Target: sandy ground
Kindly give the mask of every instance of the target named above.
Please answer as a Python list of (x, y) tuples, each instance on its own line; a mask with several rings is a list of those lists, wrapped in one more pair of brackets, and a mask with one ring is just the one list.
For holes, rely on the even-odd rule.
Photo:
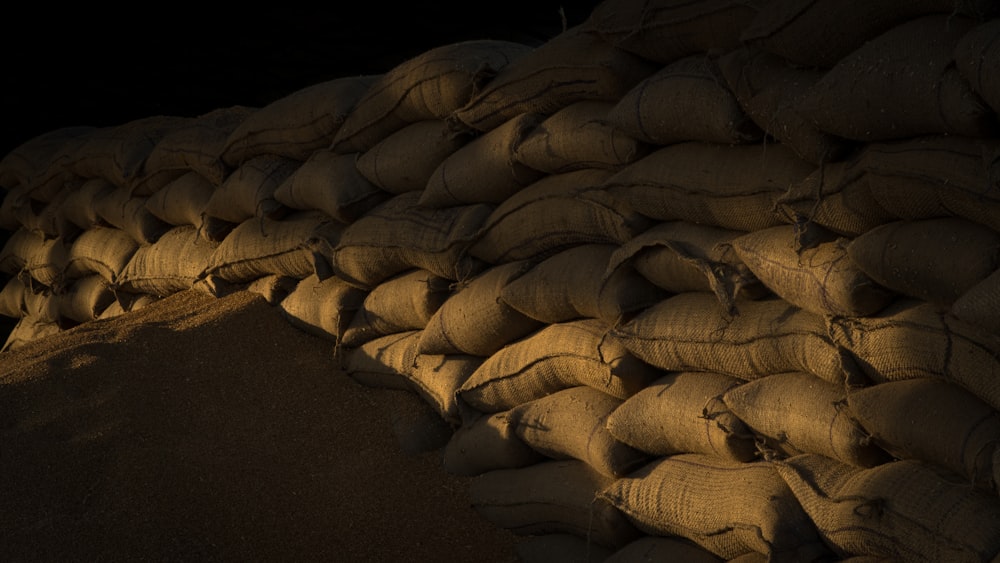
[(469, 479), (444, 472), (438, 450), (407, 454), (390, 424), (393, 411), (414, 407), (405, 392), (363, 387), (339, 370), (330, 342), (297, 330), (258, 294), (242, 292), (221, 299), (188, 290), (129, 314), (83, 325), (0, 355), (0, 540), (6, 561), (438, 561), (490, 563), (515, 561), (515, 535), (484, 520), (469, 505)]

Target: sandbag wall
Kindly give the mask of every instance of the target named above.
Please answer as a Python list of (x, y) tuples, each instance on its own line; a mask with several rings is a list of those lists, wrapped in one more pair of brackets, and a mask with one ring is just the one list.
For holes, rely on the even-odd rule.
[(0, 227), (12, 232), (0, 255), (0, 314), (20, 320), (5, 349), (95, 319), (121, 314), (178, 291), (258, 291), (301, 329), (331, 340), (347, 374), (364, 385), (401, 391), (420, 408), (392, 422), (404, 448), (441, 451), (444, 471), (473, 478), (471, 502), (486, 519), (525, 537), (518, 550), (525, 561), (832, 561), (836, 560), (989, 561), (1000, 552), (1000, 93), (1000, 23), (990, 2), (736, 2), (677, 3), (607, 0), (587, 20), (537, 47), (487, 39), (440, 46), (379, 75), (345, 77), (303, 89), (262, 108), (230, 107), (193, 118), (157, 116), (109, 128), (67, 127), (30, 140), (0, 161)]

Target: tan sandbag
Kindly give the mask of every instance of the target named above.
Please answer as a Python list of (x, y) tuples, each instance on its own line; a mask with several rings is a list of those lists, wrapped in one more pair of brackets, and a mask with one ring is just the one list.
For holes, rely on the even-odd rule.
[(35, 188), (39, 192), (34, 194), (35, 199), (44, 200), (47, 190), (43, 189), (49, 175), (65, 177), (73, 174), (63, 168), (64, 159), (68, 159), (78, 144), (85, 141), (89, 135), (96, 131), (98, 127), (88, 126), (67, 126), (46, 131), (29, 138), (13, 148), (0, 159), (0, 186), (9, 190), (22, 186), (29, 195)]
[(562, 108), (578, 101), (589, 100), (617, 101), (630, 89), (657, 69), (656, 65), (625, 50), (619, 49), (584, 25), (578, 25), (562, 32), (504, 67), (462, 107), (452, 114), (451, 119), (457, 130), (463, 127), (478, 131), (489, 131), (523, 113), (550, 115)]
[(289, 209), (321, 211), (345, 225), (351, 223), (389, 198), (391, 194), (377, 186), (360, 174), (356, 165), (358, 154), (338, 154), (328, 150), (319, 149), (274, 188), (273, 199)]
[(623, 268), (606, 275), (609, 262), (620, 246), (611, 244), (582, 244), (559, 252), (532, 266), (530, 270), (507, 284), (501, 289), (500, 300), (522, 313), (544, 323), (558, 323), (583, 318), (597, 318), (612, 324), (628, 314), (638, 311), (667, 297), (669, 294), (632, 269)]
[(454, 291), (431, 316), (422, 332), (419, 348), (422, 354), (466, 354), (487, 357), (508, 344), (538, 329), (542, 323), (523, 314), (502, 302), (499, 298), (502, 288), (512, 280), (524, 274), (531, 266), (531, 262), (519, 261), (490, 267)]
[(613, 119), (614, 101), (584, 100), (568, 105), (547, 117), (533, 129), (529, 131), (514, 148), (514, 159), (530, 168), (549, 174), (557, 174), (587, 168), (603, 168), (615, 170), (645, 155), (649, 150), (648, 146), (633, 135)]
[(963, 217), (1000, 231), (1000, 194), (993, 187), (1000, 174), (1000, 140), (993, 138), (978, 139), (955, 136), (932, 135), (892, 142), (870, 144), (863, 153), (867, 179), (872, 194), (880, 206), (899, 219), (919, 219), (947, 216)]
[(729, 316), (713, 294), (705, 292), (687, 292), (669, 298), (643, 311), (627, 322), (611, 330), (637, 358), (661, 369), (676, 371), (713, 371), (745, 380), (750, 380), (778, 373), (802, 371), (814, 374), (824, 380), (838, 384), (856, 380), (857, 375), (849, 358), (829, 338), (824, 317), (801, 309), (779, 298), (738, 301), (735, 316)]
[(423, 207), (418, 204), (420, 192), (407, 192), (392, 197), (344, 228), (338, 244), (333, 249), (332, 264), (337, 275), (350, 283), (370, 289), (389, 278), (412, 268), (421, 268), (454, 281), (464, 281), (480, 272), (487, 266), (484, 262), (469, 254), (466, 250), (492, 210), (488, 204), (476, 204), (437, 209)]
[(997, 43), (997, 39), (1000, 34), (1000, 20), (994, 19), (977, 24), (977, 26), (965, 33), (955, 46), (954, 54), (956, 66), (964, 79), (968, 82), (973, 91), (986, 101), (995, 112), (1000, 113), (1000, 79), (994, 71), (1000, 64), (1000, 48)]
[(623, 401), (587, 385), (579, 385), (561, 390), (516, 406), (510, 412), (511, 423), (514, 431), (527, 445), (551, 459), (579, 459), (603, 474), (613, 477), (623, 477), (649, 460), (649, 455), (615, 438), (607, 429), (607, 418)]
[(794, 109), (808, 92), (810, 87), (825, 74), (820, 68), (796, 66), (781, 57), (758, 48), (743, 46), (717, 57), (717, 65), (724, 82), (733, 93), (741, 110), (762, 130), (779, 142), (788, 147), (804, 160), (817, 165), (842, 160), (855, 148), (853, 143), (823, 131), (806, 119)]
[(513, 117), (504, 123), (476, 137), (447, 157), (433, 170), (419, 199), (420, 205), (430, 207), (444, 207), (477, 203), (499, 204), (517, 192), (543, 176), (543, 172), (530, 168), (517, 160), (515, 154), (518, 144), (541, 122), (541, 116), (525, 113)]
[(137, 311), (148, 305), (162, 298), (149, 294), (132, 294), (125, 292), (116, 292), (116, 300), (110, 305), (99, 315), (98, 319), (106, 319), (116, 317), (130, 312)]
[(865, 555), (919, 562), (962, 561), (992, 561), (1000, 552), (1000, 503), (996, 496), (968, 486), (966, 482), (956, 480), (953, 474), (915, 460), (898, 460), (864, 470), (818, 454), (805, 454), (775, 464), (776, 470), (791, 489), (823, 539), (840, 556)]
[[(276, 306), (286, 297), (297, 288), (301, 280), (287, 276), (275, 274), (269, 274), (238, 286), (241, 290), (259, 294), (268, 304)], [(211, 293), (214, 288), (211, 284), (203, 284), (203, 280), (197, 280), (194, 285), (195, 289), (205, 290)], [(217, 290), (213, 293), (217, 296), (223, 295)]]
[(117, 300), (113, 289), (101, 275), (93, 274), (72, 280), (61, 290), (53, 295), (57, 312), (61, 321), (71, 325), (88, 322), (99, 318), (106, 308)]
[(730, 88), (725, 82), (715, 61), (703, 53), (685, 57), (669, 64), (635, 86), (618, 101), (608, 114), (608, 122), (625, 133), (641, 141), (656, 145), (667, 145), (688, 141), (698, 141), (727, 144), (760, 142), (764, 131), (748, 116)]
[[(122, 229), (111, 227), (96, 226), (83, 231), (72, 243), (69, 248), (64, 273), (68, 279), (74, 279), (97, 273), (112, 285), (118, 284), (131, 259), (142, 245)], [(196, 266), (202, 267), (204, 265), (196, 262)]]
[(335, 342), (341, 337), (355, 310), (359, 307), (365, 296), (365, 292), (349, 285), (335, 277), (320, 279), (314, 273), (300, 280), (294, 289), (280, 301), (279, 306), (285, 317), (292, 325), (310, 333)]
[[(676, 536), (670, 537), (651, 535), (646, 535), (635, 540), (600, 560), (606, 563), (622, 563), (664, 561), (683, 561), (687, 563), (720, 563), (721, 559), (709, 551), (688, 540)], [(740, 559), (730, 559), (730, 563)]]
[(648, 228), (652, 221), (603, 190), (603, 184), (614, 172), (601, 169), (587, 169), (555, 175), (546, 176), (521, 190), (496, 207), (485, 220), (475, 242), (468, 248), (471, 255), (490, 264), (529, 259), (542, 260), (562, 250), (585, 243), (621, 244)]
[(692, 541), (723, 559), (730, 559), (752, 552), (766, 554), (771, 561), (809, 561), (828, 554), (814, 526), (787, 485), (769, 461), (740, 462), (699, 454), (680, 454), (654, 460), (627, 477), (616, 480), (600, 491), (598, 497), (621, 510), (640, 531), (657, 536), (679, 536)]
[(191, 225), (181, 225), (173, 228), (164, 234), (154, 243), (137, 247), (115, 281), (115, 288), (136, 293), (148, 293), (162, 297), (193, 287), (208, 264), (210, 259), (218, 244), (207, 241), (200, 237), (196, 228)]
[(346, 117), (333, 139), (331, 149), (339, 153), (363, 153), (384, 139), (407, 125), (418, 121), (447, 118), (452, 112), (465, 105), (471, 97), (511, 62), (532, 51), (531, 47), (510, 41), (482, 39), (457, 42), (430, 49), (398, 65), (379, 77), (369, 88)]
[(15, 319), (21, 319), (27, 317), (38, 320), (51, 321), (57, 321), (59, 317), (57, 307), (57, 302), (53, 295), (52, 289), (40, 286), (33, 286), (16, 276), (8, 279), (0, 292), (0, 315)]
[(69, 248), (61, 238), (47, 240), (40, 234), (21, 228), (12, 232), (0, 251), (0, 272), (12, 276), (18, 276), (31, 285), (38, 284), (51, 288), (57, 288), (64, 282), (64, 272), (68, 258)]
[(681, 220), (735, 230), (752, 231), (780, 224), (780, 219), (774, 211), (776, 200), (791, 185), (800, 181), (815, 170), (815, 166), (801, 159), (789, 149), (779, 144), (726, 145), (697, 142), (683, 142), (660, 148), (616, 173), (604, 183), (607, 191), (648, 217), (663, 221)]
[(552, 533), (525, 537), (513, 547), (521, 563), (539, 563), (582, 562), (586, 563), (604, 561), (614, 552), (612, 549), (594, 544), (586, 539), (572, 534), (562, 533)]
[(675, 372), (663, 375), (627, 399), (609, 415), (606, 423), (608, 432), (618, 440), (652, 456), (665, 456), (683, 453), (698, 453), (738, 461), (749, 462), (757, 458), (758, 452), (755, 437), (749, 427), (733, 413), (722, 399), (726, 391), (740, 384), (741, 380), (727, 375), (709, 372)]
[(874, 142), (932, 134), (943, 134), (989, 138), (997, 133), (997, 116), (975, 93), (954, 66), (953, 51), (958, 40), (976, 24), (971, 18), (952, 14), (948, 13), (930, 15), (903, 22), (869, 41), (842, 59), (814, 84), (795, 109), (823, 131), (848, 139), (864, 142)]
[(390, 193), (397, 194), (409, 191), (423, 190), (434, 172), (444, 160), (473, 139), (472, 135), (452, 131), (444, 119), (428, 119), (409, 124), (389, 135), (364, 152), (357, 155), (356, 166), (359, 173), (375, 185)]
[(976, 326), (993, 334), (1000, 336), (1000, 268), (983, 280), (970, 288), (954, 301), (949, 310), (950, 314), (963, 321)]
[(237, 225), (248, 219), (259, 217), (277, 219), (287, 212), (287, 208), (275, 199), (274, 193), (280, 185), (299, 168), (301, 161), (274, 155), (262, 155), (247, 159), (235, 170), (213, 192), (203, 211), (206, 216)]
[(414, 368), (416, 359), (419, 353), (418, 347), (420, 330), (402, 332), (377, 338), (356, 348), (345, 351), (345, 372), (354, 380), (364, 386), (382, 389), (393, 389), (414, 392), (410, 376)]
[(939, 378), (923, 377), (887, 382), (855, 389), (847, 395), (848, 415), (857, 421), (871, 436), (873, 440), (899, 459), (916, 459), (943, 466), (963, 476), (976, 486), (988, 491), (996, 491), (999, 484), (994, 480), (1000, 468), (993, 465), (1000, 445), (996, 439), (1000, 434), (1000, 412), (955, 383)]
[(0, 348), (0, 352), (4, 352), (18, 349), (36, 340), (59, 333), (63, 330), (57, 321), (43, 318), (38, 318), (30, 315), (19, 319), (7, 337), (2, 348)]
[(878, 284), (855, 263), (847, 251), (851, 240), (822, 233), (816, 242), (807, 245), (799, 240), (800, 230), (792, 225), (782, 225), (744, 234), (731, 242), (733, 250), (760, 281), (783, 299), (805, 310), (821, 315), (859, 316), (871, 315), (886, 306), (896, 297), (897, 293)]
[(900, 294), (945, 306), (949, 305), (974, 286), (1000, 268), (1000, 233), (984, 226), (958, 217), (945, 217), (908, 221), (895, 221), (875, 228), (851, 240), (847, 247), (848, 256), (864, 273), (879, 284)]
[(118, 187), (110, 191), (103, 192), (100, 198), (94, 200), (93, 205), (103, 224), (117, 228), (127, 233), (140, 244), (146, 244), (154, 242), (172, 226), (158, 218), (149, 211), (146, 206), (149, 196), (133, 194), (130, 189), (123, 187)]
[[(204, 211), (216, 187), (208, 179), (201, 174), (192, 170), (177, 178), (161, 188), (145, 201), (145, 207), (153, 215), (164, 222), (174, 226), (189, 225), (201, 228), (203, 224)], [(205, 237), (210, 241), (220, 237)]]
[(354, 347), (377, 337), (407, 330), (424, 329), (433, 315), (452, 294), (452, 281), (422, 269), (414, 268), (392, 277), (374, 287), (366, 296), (363, 303), (354, 314), (349, 325), (344, 332), (341, 342), (344, 347)]
[(408, 374), (414, 390), (444, 421), (455, 427), (462, 425), (462, 415), (457, 400), (456, 392), (474, 371), (480, 366), (484, 359), (482, 357), (463, 354), (419, 354), (416, 358), (413, 370)]
[(470, 494), (472, 507), (486, 520), (519, 536), (530, 536), (549, 533), (567, 533), (588, 539), (596, 544), (610, 548), (618, 548), (638, 538), (640, 534), (620, 510), (596, 495), (615, 479), (599, 473), (584, 462), (577, 460), (554, 460), (541, 462), (522, 468), (492, 470), (473, 477), (470, 484)]
[(515, 433), (509, 410), (480, 416), (464, 423), (458, 428), (444, 448), (442, 462), (444, 469), (450, 474), (462, 476), (474, 476), (498, 469), (515, 469), (529, 466), (546, 460), (545, 456), (530, 447)]
[(993, 407), (1000, 410), (1000, 337), (963, 322), (925, 301), (909, 299), (901, 299), (871, 317), (832, 317), (827, 320), (829, 334), (835, 343), (849, 351), (869, 378), (876, 383), (925, 377), (943, 378), (960, 385)]
[(319, 211), (298, 211), (290, 214), (279, 220), (251, 219), (240, 224), (225, 237), (211, 255), (202, 277), (216, 277), (229, 283), (245, 283), (266, 275), (275, 274), (301, 279), (315, 274), (324, 279), (332, 275), (328, 249), (337, 243), (343, 226)]
[(28, 290), (27, 285), (19, 278), (14, 276), (6, 279), (0, 292), (0, 316), (17, 319), (27, 315), (26, 308), (25, 295)]
[(328, 147), (339, 129), (358, 102), (378, 79), (378, 74), (342, 77), (306, 86), (271, 102), (248, 115), (226, 137), (221, 154), (222, 161), (234, 169), (242, 166), (244, 162), (254, 157), (266, 154), (285, 157), (293, 160), (304, 161), (317, 149)]
[(507, 410), (566, 388), (587, 385), (619, 399), (627, 399), (661, 376), (662, 372), (636, 358), (615, 338), (609, 334), (609, 326), (592, 318), (564, 323), (548, 325), (518, 341), (509, 344), (489, 356), (466, 381), (458, 391), (458, 398), (478, 411), (487, 413)]
[(61, 200), (58, 211), (61, 216), (60, 222), (68, 224), (68, 231), (60, 236), (77, 234), (92, 227), (101, 225), (108, 226), (98, 212), (100, 202), (115, 190), (115, 186), (103, 178), (93, 178), (85, 181), (70, 188), (65, 198)]
[(845, 386), (821, 380), (810, 374), (799, 371), (772, 375), (747, 382), (728, 390), (722, 398), (725, 403), (760, 439), (765, 455), (773, 459), (807, 453), (816, 453), (860, 467), (871, 467), (891, 460), (890, 456), (872, 441), (868, 433), (852, 419), (846, 406), (847, 396)]

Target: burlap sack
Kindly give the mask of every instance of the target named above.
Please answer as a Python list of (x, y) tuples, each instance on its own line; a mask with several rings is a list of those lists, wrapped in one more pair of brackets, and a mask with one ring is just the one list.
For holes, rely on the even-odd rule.
[(867, 432), (852, 419), (846, 405), (847, 398), (845, 386), (821, 380), (810, 374), (799, 371), (772, 375), (745, 383), (728, 390), (723, 397), (724, 404), (760, 437), (765, 455), (771, 458), (789, 457), (803, 453), (816, 453), (860, 467), (869, 467), (891, 460), (890, 456), (871, 440)]
[(996, 491), (998, 484), (994, 479), (1000, 468), (993, 465), (1000, 445), (1000, 413), (977, 397), (953, 382), (938, 378), (923, 377), (919, 378), (886, 382), (853, 390), (847, 395), (848, 413), (872, 436), (873, 440), (898, 459), (917, 459), (945, 467), (964, 477), (974, 485), (988, 491)]
[(39, 286), (34, 287), (17, 277), (9, 277), (0, 292), (0, 315), (10, 318), (19, 319), (27, 317), (55, 321), (59, 318), (52, 289)]
[(609, 335), (605, 324), (592, 318), (570, 322), (548, 325), (537, 332), (502, 348), (488, 357), (466, 381), (457, 392), (459, 400), (479, 411), (488, 413), (508, 410), (526, 402), (541, 398), (561, 390), (582, 385), (590, 386), (618, 399), (627, 399), (661, 376), (662, 372), (640, 361), (625, 349), (621, 342)]
[(792, 225), (782, 225), (744, 234), (732, 241), (732, 247), (741, 260), (763, 284), (785, 300), (805, 310), (821, 315), (864, 316), (873, 314), (887, 305), (897, 296), (895, 292), (878, 284), (849, 256), (848, 248), (852, 241), (823, 233), (815, 244), (806, 245), (799, 241), (800, 230)]
[(499, 298), (502, 288), (512, 280), (524, 274), (530, 267), (530, 262), (520, 261), (490, 267), (460, 287), (440, 305), (427, 322), (422, 332), (419, 348), (422, 354), (466, 354), (485, 357), (489, 356), (508, 344), (538, 329), (543, 323), (521, 313), (502, 302)]
[(984, 226), (959, 217), (945, 217), (908, 221), (895, 221), (875, 228), (851, 240), (847, 246), (847, 253), (856, 266), (877, 283), (898, 293), (944, 306), (948, 306), (978, 283), (1000, 268), (1000, 233)]
[(974, 91), (996, 112), (1000, 113), (1000, 79), (994, 71), (1000, 64), (1000, 49), (996, 40), (1000, 34), (1000, 20), (993, 19), (979, 24), (964, 35), (956, 44), (954, 54), (956, 66), (963, 77)]
[(800, 181), (792, 183), (776, 201), (776, 213), (786, 223), (804, 227), (814, 224), (846, 237), (854, 237), (895, 219), (894, 215), (880, 205), (873, 192), (865, 161), (862, 156), (856, 155), (842, 161), (823, 164)]
[(398, 65), (379, 77), (371, 86), (348, 115), (334, 137), (331, 147), (337, 153), (362, 153), (407, 125), (418, 121), (447, 118), (452, 112), (463, 106), (490, 80), (512, 62), (533, 51), (531, 47), (510, 41), (484, 39), (458, 42), (433, 48)]
[(684, 142), (660, 148), (618, 172), (604, 183), (607, 191), (649, 217), (663, 221), (681, 220), (735, 230), (752, 231), (780, 224), (780, 220), (774, 209), (777, 198), (795, 183), (799, 182), (815, 170), (815, 166), (801, 159), (781, 144), (722, 145), (699, 142)]
[(302, 279), (314, 273), (324, 279), (332, 275), (328, 249), (337, 243), (344, 226), (319, 211), (300, 211), (289, 214), (281, 220), (251, 219), (240, 224), (227, 235), (213, 252), (201, 277), (213, 276), (230, 283), (245, 283), (266, 275), (274, 274)]
[(666, 221), (657, 224), (622, 244), (609, 259), (605, 277), (616, 275), (623, 270), (633, 269), (656, 286), (670, 293), (699, 292), (713, 292), (727, 310), (732, 311), (737, 296), (753, 299), (760, 298), (770, 293), (760, 282), (735, 253), (729, 243), (745, 232), (682, 221)]
[[(172, 181), (150, 196), (145, 202), (146, 209), (157, 218), (164, 222), (173, 226), (192, 225), (200, 229), (203, 224), (203, 213), (216, 187), (205, 177), (196, 171), (190, 171)], [(204, 237), (209, 241), (216, 241), (221, 240), (221, 236), (216, 234)]]
[(376, 75), (362, 75), (336, 78), (307, 86), (271, 102), (248, 115), (227, 135), (221, 154), (222, 161), (233, 168), (238, 168), (246, 161), (254, 157), (267, 154), (285, 157), (293, 160), (304, 161), (316, 150), (328, 147), (341, 126), (359, 101), (380, 77)]
[(328, 150), (319, 149), (276, 186), (273, 196), (274, 200), (290, 209), (321, 211), (345, 225), (353, 222), (389, 198), (391, 194), (375, 185), (360, 173), (357, 167), (358, 154), (338, 154)]
[(469, 251), (471, 255), (491, 264), (530, 259), (542, 260), (570, 247), (588, 243), (621, 244), (648, 228), (653, 222), (601, 188), (613, 172), (600, 169), (586, 169), (578, 171), (546, 176), (515, 194), (496, 207), (485, 221)]
[(564, 31), (507, 65), (463, 106), (451, 115), (450, 120), (458, 130), (466, 128), (478, 131), (489, 131), (523, 113), (549, 115), (575, 102), (586, 100), (617, 101), (630, 89), (657, 69), (656, 65), (627, 51), (617, 48), (584, 25), (578, 25)]
[(1000, 338), (957, 319), (929, 303), (920, 300), (900, 299), (873, 317), (832, 317), (827, 320), (829, 332), (834, 342), (848, 350), (871, 380), (876, 383), (925, 377), (943, 378), (955, 382), (974, 394), (994, 408), (1000, 408)]
[(437, 209), (423, 207), (418, 204), (420, 192), (407, 192), (392, 197), (345, 227), (337, 245), (333, 248), (332, 261), (335, 272), (343, 279), (360, 287), (370, 289), (389, 278), (412, 268), (422, 268), (442, 277), (457, 281), (466, 280), (485, 269), (486, 264), (468, 253), (467, 249), (492, 210), (488, 204), (476, 204)]
[(764, 461), (743, 463), (701, 454), (680, 454), (655, 460), (628, 476), (608, 484), (597, 496), (622, 511), (639, 530), (651, 535), (686, 538), (725, 560), (751, 552), (766, 554), (770, 561), (809, 561), (828, 555), (815, 527), (773, 465)]
[(102, 312), (98, 319), (104, 319), (111, 318), (125, 314), (133, 311), (137, 311), (162, 298), (149, 294), (132, 294), (125, 292), (116, 292), (116, 300)]
[(135, 250), (115, 281), (115, 288), (135, 293), (147, 293), (163, 297), (193, 287), (208, 264), (210, 259), (218, 244), (209, 242), (200, 237), (195, 227), (190, 225), (176, 226), (163, 235), (154, 243), (140, 246)]
[(747, 380), (784, 372), (799, 371), (809, 372), (827, 381), (839, 384), (857, 379), (850, 358), (831, 341), (822, 316), (801, 309), (779, 298), (738, 301), (736, 316), (729, 316), (713, 294), (705, 292), (687, 292), (669, 298), (645, 310), (624, 324), (614, 328), (612, 334), (620, 338), (628, 350), (642, 360), (661, 369), (676, 371), (712, 371)]
[(10, 228), (5, 229), (9, 231), (24, 228), (40, 234), (46, 239), (60, 237), (69, 244), (82, 230), (75, 224), (67, 220), (62, 211), (65, 203), (85, 181), (78, 180), (69, 183), (48, 202), (44, 202), (24, 198), (23, 194), (13, 193), (6, 196), (18, 201), (11, 201), (13, 209), (8, 208), (12, 213), (13, 220)]
[(67, 327), (97, 319), (103, 312), (108, 307), (117, 299), (111, 287), (102, 276), (94, 274), (72, 280), (62, 289), (58, 292), (53, 294), (55, 305), (61, 324)]
[(975, 24), (973, 19), (948, 13), (920, 17), (900, 24), (869, 41), (842, 59), (811, 87), (795, 109), (823, 131), (852, 140), (872, 142), (932, 134), (987, 137), (997, 132), (997, 116), (973, 91), (954, 66), (953, 52), (957, 41)]
[(414, 367), (409, 375), (413, 389), (426, 403), (432, 407), (441, 419), (454, 427), (461, 426), (463, 419), (457, 399), (457, 391), (473, 372), (480, 366), (484, 359), (482, 357), (463, 354), (419, 354), (416, 358)]
[(102, 178), (94, 178), (75, 185), (67, 191), (66, 198), (62, 199), (58, 209), (60, 217), (59, 222), (67, 224), (66, 231), (60, 234), (60, 236), (70, 235), (67, 239), (77, 235), (82, 231), (101, 225), (108, 226), (98, 213), (98, 203), (115, 190), (114, 185)]
[(35, 340), (59, 333), (63, 330), (57, 321), (37, 317), (29, 315), (19, 319), (5, 340), (3, 347), (0, 347), (0, 352), (4, 352), (10, 350), (15, 350)]
[(452, 427), (442, 419), (434, 408), (411, 390), (393, 389), (379, 389), (379, 394), (385, 398), (381, 401), (382, 409), (388, 420), (390, 429), (401, 451), (405, 454), (414, 456), (440, 450), (447, 444), (453, 432)]
[(614, 121), (612, 110), (616, 107), (614, 101), (586, 100), (570, 104), (550, 115), (526, 134), (519, 144), (514, 147), (514, 158), (519, 162), (533, 169), (549, 174), (557, 174), (587, 168), (603, 168), (616, 170), (648, 153), (648, 146), (627, 132), (624, 127)]
[(24, 212), (24, 209), (30, 200), (28, 196), (29, 188), (25, 185), (19, 184), (14, 187), (9, 189), (5, 188), (0, 191), (0, 195), (4, 196), (0, 200), (0, 227), (6, 231), (12, 231), (21, 228), (24, 224), (21, 218)]
[(662, 64), (668, 64), (685, 56), (738, 46), (743, 29), (759, 10), (758, 2), (742, 0), (715, 0), (696, 2), (670, 1), (653, 3), (643, 0), (617, 0), (598, 3), (584, 25), (595, 31), (618, 48), (634, 53), (646, 59)]
[(277, 220), (289, 210), (275, 199), (275, 192), (279, 186), (297, 170), (302, 162), (281, 156), (264, 154), (247, 159), (227, 177), (225, 181), (214, 190), (204, 209), (204, 215), (236, 225), (254, 217), (264, 217)]
[(63, 164), (72, 154), (78, 144), (84, 142), (90, 134), (98, 129), (92, 126), (67, 126), (46, 131), (28, 139), (13, 148), (0, 159), (0, 186), (8, 190), (22, 187), (27, 195), (38, 189), (37, 193), (32, 194), (37, 200), (44, 201), (48, 190), (43, 188), (50, 176), (65, 177), (73, 174), (64, 169)]
[(515, 469), (529, 466), (546, 460), (545, 456), (530, 447), (515, 433), (509, 411), (503, 411), (478, 417), (461, 425), (455, 432), (444, 449), (442, 461), (444, 469), (451, 474), (462, 476), (474, 476), (498, 469)]
[(101, 197), (93, 202), (94, 208), (102, 223), (120, 229), (128, 234), (140, 244), (148, 244), (154, 242), (173, 226), (154, 216), (146, 207), (149, 196), (133, 194), (129, 188), (123, 187), (118, 187), (113, 190), (102, 193)]
[(726, 144), (761, 142), (764, 131), (747, 116), (731, 89), (725, 82), (714, 60), (702, 53), (686, 57), (669, 64), (635, 86), (618, 101), (607, 115), (609, 123), (631, 136), (644, 142), (656, 145), (667, 145), (687, 141), (699, 141)]
[(620, 441), (653, 456), (665, 456), (683, 453), (698, 453), (732, 460), (748, 462), (754, 460), (758, 454), (755, 437), (749, 427), (732, 412), (722, 399), (726, 391), (740, 384), (740, 380), (727, 375), (708, 372), (675, 372), (664, 375), (627, 399), (609, 415), (606, 425), (610, 434)]
[(579, 385), (557, 391), (549, 395), (523, 403), (510, 410), (510, 418), (515, 434), (533, 449), (552, 459), (577, 459), (585, 462), (599, 472), (612, 477), (623, 477), (648, 461), (649, 455), (618, 440), (607, 430), (607, 418), (623, 401), (588, 385)]
[(501, 301), (528, 316), (544, 323), (558, 323), (583, 318), (598, 318), (611, 325), (627, 315), (645, 308), (667, 297), (668, 292), (660, 288), (631, 268), (621, 268), (605, 276), (610, 259), (620, 247), (614, 244), (584, 244), (566, 249), (536, 264), (529, 270), (503, 287), (500, 294)]
[(322, 279), (312, 274), (301, 279), (290, 293), (282, 299), (278, 305), (286, 319), (293, 325), (309, 333), (334, 342), (338, 342), (349, 323), (353, 314), (360, 306), (366, 294), (363, 290), (355, 288), (334, 277)]
[(526, 537), (515, 544), (514, 549), (519, 561), (523, 563), (557, 563), (561, 561), (567, 562), (590, 563), (604, 562), (615, 552), (610, 548), (594, 544), (586, 539), (575, 535), (563, 533), (551, 533)]
[(346, 347), (355, 347), (374, 338), (402, 331), (423, 329), (428, 323), (433, 315), (452, 294), (451, 281), (419, 268), (415, 268), (392, 277), (374, 287), (366, 296), (362, 305), (355, 313), (342, 338), (342, 345)]
[[(275, 274), (269, 274), (243, 284), (236, 284), (235, 289), (246, 291), (258, 294), (270, 305), (277, 306), (280, 302), (297, 288), (301, 280), (287, 276)], [(199, 285), (197, 281), (194, 286), (197, 289), (207, 290), (211, 291), (213, 287), (211, 284)], [(215, 291), (216, 296), (223, 296), (217, 291)]]
[(758, 48), (744, 46), (717, 57), (717, 65), (725, 83), (733, 93), (741, 111), (758, 127), (776, 140), (789, 148), (805, 161), (818, 165), (843, 159), (854, 149), (853, 143), (820, 130), (816, 125), (805, 119), (795, 108), (808, 92), (810, 87), (824, 75), (824, 70), (812, 67), (799, 67), (778, 56)]
[(1000, 505), (995, 494), (987, 494), (928, 464), (914, 460), (899, 460), (863, 470), (818, 454), (805, 454), (775, 464), (776, 470), (787, 483), (827, 544), (832, 547), (838, 556), (867, 555), (899, 560), (922, 562), (959, 561), (992, 561), (1000, 552)]
[(986, 278), (969, 289), (953, 302), (949, 310), (950, 314), (965, 322), (976, 326), (995, 335), (1000, 336), (1000, 268)]
[[(81, 233), (69, 246), (64, 274), (70, 280), (93, 274), (101, 275), (109, 285), (117, 285), (128, 264), (142, 245), (119, 228), (95, 226)], [(205, 265), (197, 260), (194, 265), (201, 268)]]
[(69, 249), (62, 239), (45, 239), (40, 234), (22, 228), (11, 232), (0, 251), (0, 273), (19, 277), (30, 286), (37, 284), (51, 288), (59, 288), (64, 280), (64, 272), (68, 258)]
[(428, 119), (409, 124), (380, 141), (369, 149), (358, 155), (356, 166), (359, 173), (375, 185), (390, 193), (396, 194), (424, 189), (432, 175), (442, 162), (473, 139), (471, 135), (452, 131), (444, 119)]
[(364, 386), (381, 389), (392, 389), (413, 392), (410, 375), (414, 368), (419, 351), (417, 346), (420, 338), (420, 330), (397, 333), (381, 337), (366, 343), (357, 348), (344, 351), (345, 361), (344, 371), (354, 380)]
[(864, 151), (864, 160), (871, 192), (879, 205), (897, 218), (916, 219), (946, 216), (959, 216), (988, 226), (1000, 232), (1000, 197), (993, 188), (1000, 179), (1000, 142), (995, 138), (977, 139), (954, 136), (926, 136), (894, 142), (870, 144)]
[(488, 521), (519, 536), (529, 536), (552, 533), (568, 533), (587, 539), (595, 544), (614, 549), (624, 546), (641, 535), (620, 510), (607, 501), (597, 496), (600, 491), (614, 482), (614, 478), (599, 473), (584, 462), (577, 460), (555, 460), (541, 462), (522, 468), (493, 470), (473, 477), (470, 484), (471, 503), (476, 512)]
[(0, 291), (0, 316), (18, 319), (26, 315), (26, 308), (25, 295), (28, 290), (27, 286), (22, 280), (17, 277), (8, 277), (4, 283)]

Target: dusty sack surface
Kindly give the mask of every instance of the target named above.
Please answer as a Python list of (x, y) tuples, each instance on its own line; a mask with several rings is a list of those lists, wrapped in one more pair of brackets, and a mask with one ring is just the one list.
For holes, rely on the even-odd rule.
[(0, 355), (0, 541), (8, 561), (90, 560), (311, 561), (514, 561), (514, 535), (481, 519), (470, 506), (468, 480), (443, 471), (440, 452), (404, 455), (392, 432), (388, 409), (405, 407), (384, 390), (362, 387), (340, 371), (328, 342), (294, 328), (257, 293), (243, 292), (220, 298), (185, 290), (125, 316), (89, 323)]

